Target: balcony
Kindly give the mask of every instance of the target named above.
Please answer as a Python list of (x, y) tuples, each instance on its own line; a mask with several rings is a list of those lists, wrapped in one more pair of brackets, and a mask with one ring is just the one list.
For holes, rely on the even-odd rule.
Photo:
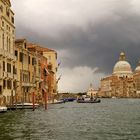
[(8, 77), (9, 79), (13, 79), (13, 74), (8, 72)]
[(14, 80), (15, 80), (19, 79), (18, 78), (17, 74), (14, 74), (14, 78), (13, 76)]
[(17, 61), (17, 57), (15, 56), (13, 56), (13, 61), (16, 62)]
[(7, 51), (3, 50), (3, 57), (7, 57), (8, 53)]
[(16, 56), (14, 56), (14, 54), (7, 52), (6, 51), (7, 55), (7, 59), (11, 60), (16, 61)]
[(7, 72), (3, 72), (3, 77), (5, 80), (8, 76)]
[(27, 87), (34, 87), (34, 84), (30, 83), (26, 83), (24, 82), (23, 81), (22, 86)]

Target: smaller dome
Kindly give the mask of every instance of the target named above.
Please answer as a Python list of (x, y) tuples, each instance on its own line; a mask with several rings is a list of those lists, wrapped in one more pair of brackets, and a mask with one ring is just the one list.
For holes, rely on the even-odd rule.
[(135, 74), (136, 73), (140, 72), (140, 60), (138, 64), (138, 65), (135, 70)]

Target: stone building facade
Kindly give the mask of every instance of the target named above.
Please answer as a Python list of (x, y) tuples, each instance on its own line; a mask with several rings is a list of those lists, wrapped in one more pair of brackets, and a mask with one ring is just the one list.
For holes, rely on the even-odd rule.
[(131, 98), (140, 97), (140, 64), (139, 62), (139, 66), (136, 68), (135, 72), (133, 72), (131, 66), (127, 60), (126, 62), (126, 58), (124, 53), (122, 52), (120, 55), (119, 61), (115, 64), (112, 75), (109, 76), (102, 79), (101, 78), (101, 83), (99, 92), (99, 96), (102, 97), (110, 97), (127, 98)]
[(38, 102), (42, 101), (43, 99), (43, 93), (45, 89), (48, 94), (48, 99), (52, 100), (57, 92), (57, 82), (56, 78), (57, 66), (57, 55), (56, 51), (46, 48), (35, 45), (27, 44), (27, 43), (26, 39), (19, 39), (15, 40), (15, 33), (14, 14), (12, 10), (11, 9), (11, 5), (10, 0), (0, 0), (0, 105), (10, 104), (10, 105), (16, 102), (31, 102), (32, 100), (32, 95), (34, 91)]
[(53, 49), (46, 48), (36, 44), (28, 43), (27, 48), (28, 46), (28, 50), (32, 52), (36, 52), (41, 55), (45, 58), (47, 59), (47, 65), (43, 66), (42, 64), (42, 70), (45, 71), (46, 75), (46, 77), (44, 77), (46, 81), (47, 87), (45, 88), (44, 89), (45, 92), (47, 92), (48, 100), (48, 102), (53, 102), (54, 99), (57, 94), (57, 81), (56, 77), (57, 67), (57, 55), (56, 51), (52, 50)]
[[(11, 8), (11, 4), (9, 0), (0, 0), (0, 94), (1, 98), (4, 98), (4, 101), (8, 103), (6, 104), (10, 104), (15, 96), (15, 89), (14, 87), (17, 79), (16, 70), (17, 69), (15, 66), (16, 61), (16, 57), (14, 55), (14, 50), (15, 44), (14, 46), (15, 34), (14, 16), (13, 10), (12, 12)], [(11, 98), (11, 94), (12, 96), (13, 98)]]

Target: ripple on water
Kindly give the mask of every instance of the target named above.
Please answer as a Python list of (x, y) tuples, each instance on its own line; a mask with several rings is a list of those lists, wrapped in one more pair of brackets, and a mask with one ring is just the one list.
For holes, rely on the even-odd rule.
[(140, 140), (140, 134), (139, 132), (140, 128), (140, 114), (139, 110), (140, 106), (140, 100), (129, 99), (112, 100), (114, 99), (103, 99), (100, 104), (89, 104), (67, 103), (59, 105), (50, 105), (49, 110), (45, 111), (43, 107), (39, 109), (34, 112), (27, 110), (23, 111), (9, 112), (4, 114), (0, 114), (0, 140), (25, 140), (67, 140), (99, 140)]

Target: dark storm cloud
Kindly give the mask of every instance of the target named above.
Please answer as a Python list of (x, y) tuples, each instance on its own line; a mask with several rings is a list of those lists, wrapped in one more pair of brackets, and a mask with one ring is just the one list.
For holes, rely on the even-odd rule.
[[(140, 58), (140, 15), (134, 12), (131, 5), (129, 0), (128, 1), (124, 0), (121, 5), (117, 6), (109, 16), (103, 17), (97, 22), (94, 20), (90, 20), (83, 26), (77, 26), (77, 24), (68, 24), (58, 25), (60, 30), (56, 30), (57, 34), (53, 36), (50, 31), (45, 30), (41, 29), (39, 33), (38, 30), (34, 30), (34, 29), (24, 25), (17, 22), (17, 37), (24, 37), (28, 38), (28, 40), (36, 43), (41, 44), (47, 47), (56, 49), (58, 52), (62, 50), (66, 50), (67, 54), (61, 57), (61, 53), (59, 54), (62, 61), (64, 67), (68, 67), (70, 68), (78, 66), (87, 66), (93, 68), (98, 67), (100, 72), (105, 73), (110, 73), (115, 63), (118, 59), (120, 51), (124, 51), (126, 53), (128, 61), (132, 64), (133, 68), (137, 65), (137, 63)], [(58, 23), (52, 23), (57, 24)], [(41, 28), (41, 24), (40, 27)]]

